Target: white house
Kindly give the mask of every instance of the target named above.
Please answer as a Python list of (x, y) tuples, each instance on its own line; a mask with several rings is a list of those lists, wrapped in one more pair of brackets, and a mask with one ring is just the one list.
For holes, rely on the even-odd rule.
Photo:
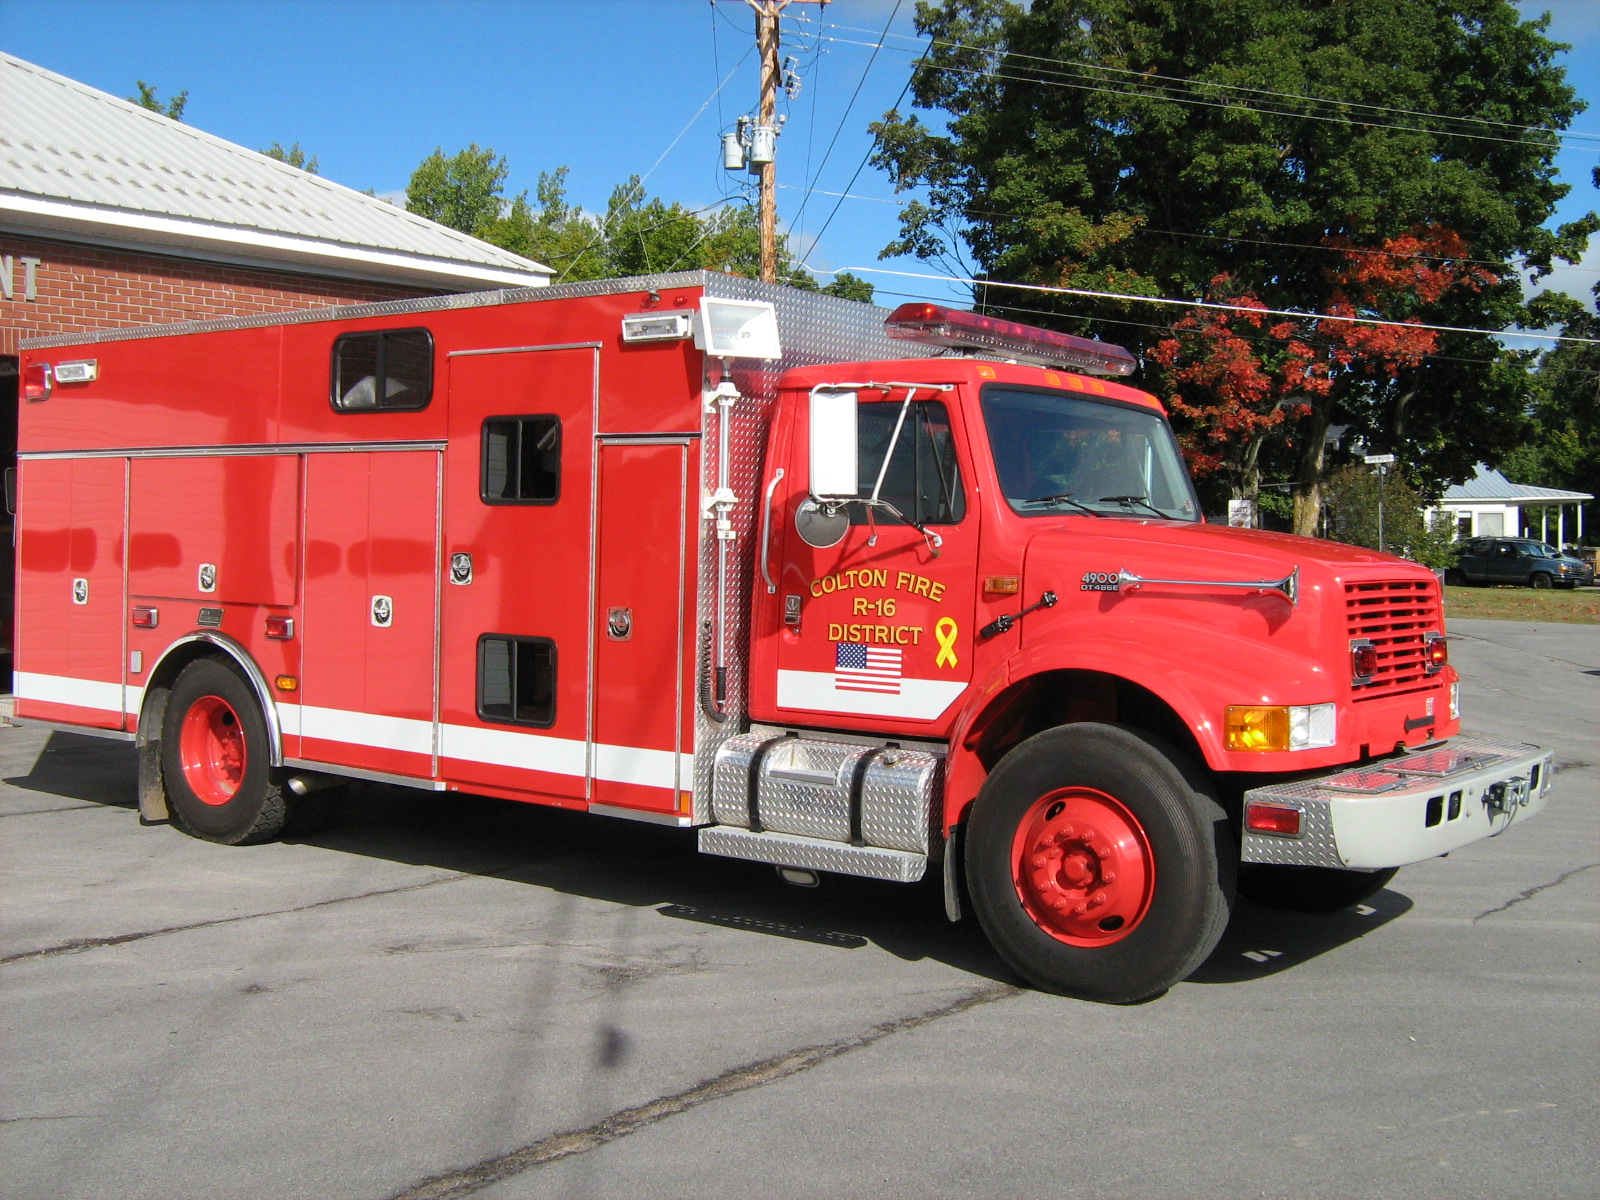
[(1472, 478), (1447, 489), (1429, 514), (1446, 513), (1455, 521), (1458, 538), (1485, 536), (1536, 536), (1541, 540), (1564, 546), (1569, 539), (1580, 542), (1584, 534), (1584, 505), (1595, 498), (1591, 494), (1513, 483), (1499, 472), (1479, 463)]

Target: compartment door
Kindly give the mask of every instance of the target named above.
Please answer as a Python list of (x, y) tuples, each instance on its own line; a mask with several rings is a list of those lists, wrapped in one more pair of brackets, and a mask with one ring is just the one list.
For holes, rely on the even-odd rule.
[(19, 493), (20, 523), (14, 689), (18, 716), (117, 730), (125, 729), (124, 709), (137, 712), (138, 693), (124, 695), (125, 617), (123, 538), (127, 463), (123, 458), (25, 459), (20, 463)]
[(686, 817), (690, 810), (693, 764), (688, 741), (687, 657), (694, 643), (688, 627), (688, 562), (691, 532), (688, 526), (689, 439), (602, 439), (598, 447), (598, 484), (595, 550), (593, 733), (591, 801), (596, 805)]
[(436, 679), (438, 631), (438, 526), (441, 456), (437, 450), (307, 453), (303, 583), (304, 587), (300, 700), (301, 759), (335, 763), (377, 773), (426, 778), (435, 777)]
[(594, 422), (598, 347), (566, 345), (454, 351), (449, 358), (449, 442), (446, 454), (441, 743), (445, 778), (465, 788), (534, 796), (581, 808), (587, 798)]

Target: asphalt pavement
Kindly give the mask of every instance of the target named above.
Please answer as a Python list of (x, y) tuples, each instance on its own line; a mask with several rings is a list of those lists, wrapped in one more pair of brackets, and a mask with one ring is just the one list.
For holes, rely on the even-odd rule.
[(1239, 906), (1220, 948), (1191, 980), (1140, 1006), (1100, 1007), (1021, 989), (971, 926), (945, 922), (937, 882), (911, 887), (832, 877), (812, 891), (785, 886), (768, 867), (697, 856), (691, 833), (483, 799), (362, 785), (341, 798), (323, 829), (259, 848), (218, 847), (137, 822), (130, 746), (33, 728), (0, 728), (0, 1198), (381, 1200), (403, 1197), (1149, 1197), (1576, 1197), (1600, 1195), (1600, 626), (1453, 622), (1468, 731), (1539, 742), (1555, 749), (1557, 777), (1549, 809), (1501, 837), (1405, 870), (1369, 904), (1319, 918)]

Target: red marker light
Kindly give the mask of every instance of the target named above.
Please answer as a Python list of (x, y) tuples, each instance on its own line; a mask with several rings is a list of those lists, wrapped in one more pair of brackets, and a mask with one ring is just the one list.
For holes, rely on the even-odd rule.
[(153, 606), (138, 605), (131, 609), (131, 624), (138, 628), (152, 629), (158, 627), (158, 609)]
[(274, 615), (265, 617), (265, 637), (274, 640), (288, 640), (292, 638), (294, 633), (294, 623), (292, 617)]
[(1425, 637), (1424, 650), (1424, 662), (1427, 673), (1432, 674), (1438, 673), (1448, 662), (1447, 638), (1440, 634), (1430, 634)]
[(1131, 374), (1137, 365), (1135, 358), (1123, 347), (929, 303), (907, 303), (897, 308), (885, 321), (885, 333), (894, 338), (963, 349), (980, 349), (1036, 364), (1064, 367), (1092, 375), (1123, 376)]
[(1293, 837), (1299, 836), (1301, 827), (1301, 811), (1295, 808), (1275, 805), (1252, 803), (1246, 807), (1246, 826), (1250, 831)]
[(49, 398), (53, 387), (51, 368), (48, 363), (28, 363), (22, 370), (22, 396), (25, 401), (41, 401)]
[(1351, 644), (1351, 665), (1352, 685), (1360, 686), (1371, 682), (1378, 666), (1378, 652), (1376, 646), (1369, 641), (1358, 641)]

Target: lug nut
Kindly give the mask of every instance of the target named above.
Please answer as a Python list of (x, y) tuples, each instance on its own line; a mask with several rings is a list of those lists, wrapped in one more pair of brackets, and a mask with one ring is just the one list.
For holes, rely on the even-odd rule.
[(1078, 904), (1072, 908), (1073, 915), (1078, 916), (1082, 916), (1086, 914), (1087, 910), (1087, 906), (1083, 904)]
[(1114, 873), (1109, 871), (1104, 871), (1101, 876), (1102, 883), (1106, 885), (1114, 884), (1116, 877)]
[(1041, 868), (1045, 866), (1047, 859), (1045, 855), (1041, 853), (1033, 856), (1030, 864), (1036, 868)]
[(1102, 891), (1098, 891), (1089, 898), (1088, 905), (1092, 907), (1103, 906), (1107, 900), (1106, 894)]

